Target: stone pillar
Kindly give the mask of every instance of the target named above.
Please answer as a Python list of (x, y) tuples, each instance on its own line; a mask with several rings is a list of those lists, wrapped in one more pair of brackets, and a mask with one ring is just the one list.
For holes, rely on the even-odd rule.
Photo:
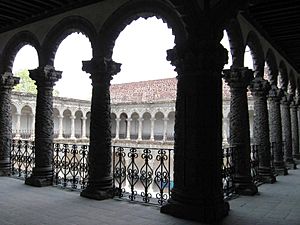
[(143, 124), (143, 118), (140, 118), (138, 119), (139, 123), (138, 136), (138, 140), (142, 140), (142, 136)]
[(156, 119), (155, 118), (151, 118), (150, 121), (151, 121), (150, 132), (150, 140), (153, 141), (154, 141), (154, 131), (155, 121)]
[(228, 144), (228, 137), (227, 133), (228, 129), (228, 120), (227, 118), (223, 118), (222, 122), (223, 120), (222, 135), (222, 146), (228, 146), (229, 142)]
[(76, 117), (72, 115), (70, 116), (71, 122), (71, 134), (70, 138), (73, 139), (75, 139), (75, 119)]
[(293, 159), (292, 144), (291, 122), (290, 109), (291, 97), (289, 94), (285, 93), (281, 100), (281, 111), (282, 127), (282, 131), (284, 150), (284, 160), (288, 169), (296, 169), (296, 165)]
[(20, 138), (20, 132), (21, 118), (21, 114), (19, 113), (16, 114), (17, 119), (16, 124), (16, 133), (15, 138), (18, 139)]
[(63, 118), (65, 117), (62, 116), (57, 117), (59, 118), (59, 134), (58, 139), (63, 139), (64, 138), (63, 135)]
[(11, 173), (11, 163), (10, 156), (12, 137), (12, 124), (11, 93), (12, 89), (15, 85), (19, 83), (20, 78), (14, 77), (12, 73), (7, 72), (0, 76), (0, 176), (9, 176)]
[(269, 82), (265, 80), (261, 77), (257, 77), (250, 83), (250, 88), (253, 98), (254, 103), (253, 134), (254, 143), (258, 148), (259, 166), (258, 171), (260, 178), (263, 182), (270, 183), (275, 183), (276, 179), (272, 170), (271, 165), (271, 153), (269, 131), (268, 115), (267, 100), (267, 95), (270, 89)]
[(169, 119), (168, 118), (164, 118), (163, 121), (164, 121), (163, 136), (163, 141), (166, 141), (167, 139), (167, 131), (168, 121)]
[(53, 181), (53, 145), (54, 124), (53, 119), (53, 87), (55, 84), (61, 77), (62, 71), (57, 71), (51, 66), (48, 65), (44, 67), (39, 67), (34, 70), (30, 70), (30, 78), (34, 80), (37, 86), (36, 120), (35, 125), (35, 166), (30, 177), (25, 180), (25, 184), (39, 187), (52, 185)]
[(120, 118), (116, 118), (116, 135), (115, 139), (118, 140), (119, 140), (120, 127), (120, 123), (121, 119)]
[[(298, 96), (298, 100), (297, 98), (298, 102), (297, 114), (298, 122), (298, 128), (299, 130), (300, 128), (300, 96)], [(300, 152), (299, 154), (295, 154), (295, 159), (300, 160)], [(299, 138), (298, 141), (300, 144), (300, 134), (298, 129), (299, 137), (297, 138)]]
[(112, 76), (116, 74), (120, 71), (120, 64), (116, 63), (110, 59), (100, 57), (100, 58), (94, 58), (90, 61), (83, 61), (83, 70), (91, 74), (92, 84), (93, 88), (92, 92), (91, 111), (90, 136), (90, 146), (88, 158), (89, 163), (88, 180), (87, 188), (81, 192), (81, 196), (94, 199), (101, 200), (113, 197), (113, 180), (111, 172), (111, 163), (112, 159), (111, 144), (111, 119), (110, 96), (110, 91), (109, 89)]
[(129, 119), (126, 119), (127, 123), (127, 135), (126, 139), (129, 140), (130, 140), (131, 127), (131, 123), (132, 119), (131, 118), (127, 118)]
[(87, 139), (86, 134), (86, 123), (87, 117), (84, 116), (80, 119), (82, 119), (82, 123), (81, 136), (82, 139)]
[(297, 113), (298, 105), (295, 99), (294, 101), (292, 101), (290, 106), (291, 112), (291, 122), (292, 140), (292, 148), (293, 158), (296, 159), (299, 157), (299, 137), (298, 122), (298, 118)]
[(189, 41), (186, 46), (176, 46), (175, 49), (168, 51), (168, 58), (176, 68), (178, 75), (176, 106), (175, 138), (174, 149), (174, 185), (171, 196), (166, 205), (161, 206), (161, 212), (173, 215), (177, 217), (191, 219), (206, 223), (210, 223), (219, 220), (228, 214), (229, 204), (224, 201), (223, 193), (222, 174), (222, 86), (221, 72), (227, 52), (221, 44), (210, 41), (204, 41), (196, 38)]
[(233, 158), (234, 162), (234, 169), (235, 173), (233, 177), (233, 180), (236, 192), (243, 195), (252, 195), (256, 194), (258, 190), (256, 186), (252, 180), (250, 162), (250, 139), (249, 116), (248, 111), (247, 92), (247, 88), (253, 78), (253, 72), (247, 68), (242, 67), (240, 68), (232, 67), (228, 70), (224, 70), (224, 79), (229, 84), (231, 96), (230, 105), (229, 123), (230, 129), (230, 145), (235, 147), (234, 152)]
[(36, 115), (32, 114), (32, 119), (31, 130), (31, 134), (30, 139), (33, 140), (34, 140), (35, 136), (34, 133), (35, 135), (35, 130), (34, 132), (35, 128), (35, 116)]
[(283, 94), (282, 90), (277, 88), (276, 86), (272, 86), (271, 91), (270, 89), (268, 97), (269, 105), (269, 121), (270, 137), (270, 141), (273, 148), (275, 172), (280, 175), (287, 175), (288, 173), (283, 158), (283, 154), (282, 133), (281, 117), (280, 106), (280, 101), (283, 95)]

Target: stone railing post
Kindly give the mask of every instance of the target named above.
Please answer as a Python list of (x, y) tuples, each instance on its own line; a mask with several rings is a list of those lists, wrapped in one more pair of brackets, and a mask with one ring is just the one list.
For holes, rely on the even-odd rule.
[(249, 116), (248, 111), (247, 88), (253, 78), (253, 71), (243, 67), (239, 68), (232, 67), (232, 68), (228, 70), (224, 70), (224, 79), (228, 84), (230, 88), (231, 97), (230, 102), (230, 115), (229, 119), (230, 127), (230, 145), (235, 147), (234, 156), (234, 169), (235, 173), (233, 177), (234, 186), (237, 193), (245, 195), (253, 195), (257, 193), (257, 189), (256, 185), (252, 181), (250, 161), (250, 137)]
[(57, 71), (51, 66), (47, 65), (47, 66), (38, 68), (34, 70), (30, 70), (30, 78), (34, 80), (37, 86), (37, 99), (36, 107), (35, 138), (35, 166), (30, 177), (25, 180), (25, 184), (36, 186), (47, 186), (52, 185), (53, 181), (53, 145), (54, 124), (53, 119), (53, 88), (55, 84), (61, 77), (62, 71)]
[(272, 86), (271, 91), (270, 89), (268, 97), (269, 107), (269, 121), (270, 137), (270, 141), (273, 148), (275, 172), (280, 175), (287, 175), (288, 173), (283, 158), (283, 150), (282, 129), (281, 120), (280, 101), (283, 95), (283, 94), (282, 90), (277, 88), (276, 86)]
[(281, 100), (281, 111), (282, 127), (282, 131), (284, 150), (284, 160), (288, 169), (296, 169), (296, 165), (293, 159), (292, 142), (291, 122), (290, 107), (291, 101), (292, 99), (290, 94), (285, 93)]
[(0, 176), (9, 176), (11, 173), (11, 164), (10, 155), (12, 139), (12, 124), (11, 93), (12, 89), (15, 85), (19, 83), (20, 78), (14, 77), (12, 73), (7, 72), (0, 76), (0, 143)]
[(110, 91), (109, 89), (112, 76), (116, 74), (120, 71), (121, 64), (116, 63), (110, 59), (100, 57), (98, 58), (94, 58), (89, 61), (83, 61), (83, 70), (91, 75), (93, 89), (92, 92), (91, 113), (90, 134), (90, 146), (88, 158), (89, 164), (89, 169), (88, 173), (89, 177), (88, 181), (87, 188), (81, 192), (81, 196), (94, 199), (101, 200), (113, 197), (113, 180), (111, 172), (112, 153), (111, 150), (111, 119), (110, 96)]
[(269, 131), (268, 114), (267, 99), (267, 95), (270, 89), (270, 85), (268, 81), (263, 79), (262, 77), (257, 77), (250, 83), (250, 89), (253, 97), (254, 103), (253, 134), (254, 144), (257, 145), (258, 150), (259, 166), (258, 171), (261, 181), (269, 183), (275, 183), (276, 179), (272, 170), (271, 165), (271, 153)]

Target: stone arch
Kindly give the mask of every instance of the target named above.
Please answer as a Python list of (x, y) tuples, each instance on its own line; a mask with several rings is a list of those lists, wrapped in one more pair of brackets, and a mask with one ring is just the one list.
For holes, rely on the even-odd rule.
[(163, 123), (163, 121), (165, 117), (163, 113), (160, 111), (159, 111), (155, 114), (154, 131), (154, 139), (157, 140), (163, 140), (164, 121)]
[(291, 95), (295, 96), (296, 90), (296, 79), (293, 71), (291, 70), (288, 74), (288, 81), (289, 79), (288, 86), (288, 93), (293, 94)]
[(70, 109), (65, 109), (63, 112), (63, 137), (66, 138), (70, 138), (71, 136), (71, 119), (72, 113)]
[(237, 67), (243, 67), (244, 65), (244, 53), (243, 48), (244, 50), (244, 44), (242, 32), (240, 26), (240, 25), (237, 19), (232, 19), (227, 25), (225, 28), (226, 32), (227, 32), (230, 48), (230, 50), (232, 58), (232, 66)]
[(252, 58), (253, 60), (254, 76), (257, 77), (263, 77), (264, 75), (264, 53), (259, 39), (255, 32), (251, 31), (247, 34), (246, 44), (245, 48), (248, 45), (251, 51)]
[(2, 73), (7, 72), (12, 72), (13, 63), (16, 56), (18, 52), (22, 47), (26, 45), (30, 45), (35, 48), (37, 52), (39, 61), (40, 63), (41, 55), (41, 49), (40, 44), (37, 38), (34, 34), (29, 31), (21, 31), (13, 36), (8, 42), (5, 47), (3, 51), (2, 59), (3, 59), (1, 71)]
[(184, 23), (176, 9), (172, 5), (165, 1), (155, 0), (134, 0), (126, 3), (114, 12), (106, 21), (102, 27), (99, 33), (99, 41), (98, 39), (100, 45), (97, 53), (96, 54), (104, 56), (111, 59), (115, 42), (119, 35), (125, 28), (128, 25), (135, 20), (142, 17), (146, 19), (154, 16), (161, 19), (171, 27), (174, 35), (175, 35), (175, 45), (181, 45), (186, 41), (187, 36)]
[(269, 81), (272, 86), (276, 86), (278, 82), (278, 67), (276, 59), (274, 54), (272, 50), (273, 49), (268, 49), (265, 60), (268, 68), (267, 67), (268, 71), (267, 72)]
[(131, 115), (130, 133), (130, 139), (136, 140), (137, 139), (138, 139), (139, 122), (139, 118), (140, 118), (139, 114), (137, 112), (133, 112)]
[(127, 123), (128, 115), (124, 112), (120, 114), (119, 134), (119, 138), (122, 139), (126, 139), (127, 135), (127, 125), (128, 125)]
[(82, 122), (83, 112), (81, 110), (77, 110), (74, 114), (75, 119), (74, 121), (75, 137), (77, 138), (81, 138), (82, 136), (82, 126), (83, 126)]
[(143, 124), (142, 127), (143, 128), (142, 131), (142, 139), (145, 140), (149, 140), (151, 136), (151, 119), (152, 117), (150, 113), (149, 112), (145, 112), (142, 116), (143, 121), (142, 124)]
[(32, 107), (29, 105), (27, 104), (23, 106), (21, 110), (20, 123), (20, 132), (21, 138), (26, 139), (28, 139), (33, 131), (34, 130), (33, 123), (34, 119), (33, 116), (34, 116)]
[(278, 87), (282, 88), (285, 91), (287, 91), (288, 83), (288, 79), (287, 68), (284, 62), (285, 61), (281, 61), (279, 65), (279, 72)]
[(78, 16), (71, 16), (63, 19), (54, 26), (48, 33), (43, 43), (44, 58), (43, 59), (42, 65), (49, 65), (54, 66), (54, 60), (56, 52), (61, 42), (69, 35), (75, 32), (79, 32), (85, 35), (89, 40), (91, 44), (93, 50), (97, 48), (96, 46), (96, 41), (97, 33), (93, 25), (86, 19), (82, 17)]

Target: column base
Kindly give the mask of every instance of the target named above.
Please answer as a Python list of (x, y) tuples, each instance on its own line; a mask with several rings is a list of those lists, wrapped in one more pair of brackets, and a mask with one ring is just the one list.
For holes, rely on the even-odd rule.
[(289, 169), (297, 169), (297, 168), (296, 164), (294, 160), (287, 160), (286, 159), (285, 164), (288, 170)]
[(274, 162), (275, 172), (276, 174), (281, 175), (288, 175), (288, 171), (283, 161), (281, 162)]
[(42, 168), (33, 168), (33, 172), (31, 176), (25, 179), (25, 184), (28, 185), (38, 187), (52, 186), (53, 184), (53, 172), (52, 167), (46, 167)]
[(0, 160), (0, 176), (10, 176), (11, 174), (11, 164), (9, 159), (7, 160)]
[(246, 176), (244, 177), (234, 177), (233, 181), (235, 190), (236, 193), (241, 195), (252, 196), (258, 193), (258, 189), (256, 185), (253, 183), (252, 178), (251, 176), (247, 177)]
[(185, 219), (192, 220), (204, 223), (213, 223), (219, 221), (228, 215), (229, 208), (229, 203), (224, 201), (216, 202), (212, 199), (200, 205), (196, 197), (194, 201), (192, 201), (189, 199), (185, 202), (180, 202), (170, 198), (167, 203), (167, 204), (162, 206), (160, 210), (161, 213), (168, 214), (175, 217)]
[(259, 175), (262, 182), (267, 183), (272, 183), (276, 182), (276, 178), (272, 170), (270, 169), (272, 168), (264, 167), (260, 167), (258, 170)]
[(300, 154), (297, 154), (293, 155), (293, 158), (297, 160), (300, 160)]
[(109, 199), (114, 197), (114, 191), (112, 185), (112, 177), (106, 177), (96, 182), (94, 181), (88, 181), (88, 185), (86, 189), (83, 190), (80, 194), (80, 196), (92, 199), (98, 200), (102, 200)]

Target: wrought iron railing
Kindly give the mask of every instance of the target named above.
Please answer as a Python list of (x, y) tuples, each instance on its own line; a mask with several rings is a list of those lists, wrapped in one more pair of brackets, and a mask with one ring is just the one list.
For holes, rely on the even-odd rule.
[(233, 154), (235, 149), (234, 147), (226, 147), (228, 148), (223, 148), (223, 157), (222, 176), (223, 187), (224, 199), (229, 198), (233, 196), (234, 192), (233, 176), (234, 172), (233, 158)]
[(34, 142), (31, 141), (13, 140), (11, 148), (11, 157), (12, 169), (11, 174), (14, 176), (25, 179), (26, 178), (31, 175), (33, 166), (34, 166), (35, 153)]
[(88, 177), (88, 166), (87, 162), (88, 150), (89, 150), (88, 145), (83, 145), (65, 144), (55, 143), (54, 146), (54, 157), (53, 161), (54, 173), (54, 184), (64, 188), (78, 189), (82, 189), (86, 188)]
[(170, 168), (173, 168), (173, 149), (141, 148), (127, 147), (113, 146), (113, 175), (116, 195), (120, 198), (125, 197), (132, 201), (141, 201), (147, 203), (155, 203), (161, 205), (166, 202), (170, 195), (170, 191), (173, 185), (173, 173)]

